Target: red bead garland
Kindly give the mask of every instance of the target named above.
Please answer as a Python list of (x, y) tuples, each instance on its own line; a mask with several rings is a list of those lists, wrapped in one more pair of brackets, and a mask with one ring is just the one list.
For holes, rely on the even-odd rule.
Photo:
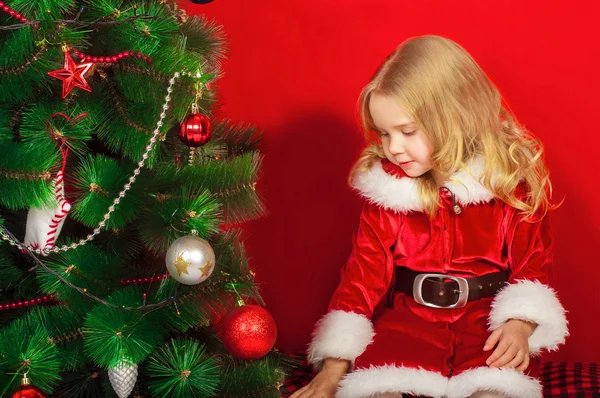
[(117, 55), (111, 56), (95, 56), (87, 55), (77, 50), (73, 49), (73, 52), (83, 61), (97, 63), (105, 63), (118, 62), (124, 58), (131, 57), (136, 57), (145, 61), (152, 64), (152, 61), (149, 57), (142, 54), (143, 53), (129, 52), (130, 51), (121, 52)]
[(163, 274), (157, 276), (140, 278), (126, 279), (120, 281), (121, 284), (137, 284), (148, 283), (152, 282), (159, 281), (168, 277), (168, 274)]
[(0, 1), (0, 7), (3, 11), (7, 13), (12, 17), (13, 17), (23, 23), (27, 22), (27, 19), (21, 15), (21, 14), (12, 9), (4, 3), (5, 2)]
[(7, 310), (14, 309), (36, 305), (42, 304), (43, 303), (47, 303), (54, 302), (55, 295), (49, 295), (33, 299), (4, 304), (0, 304), (0, 310)]

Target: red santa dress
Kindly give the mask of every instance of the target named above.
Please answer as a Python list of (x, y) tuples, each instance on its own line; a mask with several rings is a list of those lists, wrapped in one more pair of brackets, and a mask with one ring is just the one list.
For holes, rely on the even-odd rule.
[[(342, 398), (370, 397), (379, 393), (402, 393), (435, 397), (464, 398), (479, 390), (497, 391), (513, 398), (542, 398), (542, 387), (536, 378), (539, 361), (536, 357), (543, 349), (556, 350), (568, 334), (565, 312), (553, 289), (548, 286), (553, 240), (548, 216), (535, 220), (527, 220), (514, 208), (497, 199), (478, 181), (483, 173), (484, 159), (479, 157), (469, 162), (466, 168), (457, 172), (439, 189), (443, 205), (433, 221), (424, 213), (415, 179), (409, 177), (398, 167), (386, 160), (377, 163), (370, 169), (357, 176), (356, 187), (366, 200), (353, 241), (353, 250), (341, 276), (341, 281), (330, 302), (328, 313), (317, 323), (308, 352), (310, 362), (317, 368), (328, 357), (351, 360), (353, 369), (341, 381), (335, 397)], [(493, 297), (468, 302), (463, 308), (433, 308), (419, 304), (411, 296), (395, 291), (388, 307), (374, 319), (373, 312), (391, 289), (397, 265), (422, 273), (434, 273), (467, 278), (503, 271), (510, 271), (508, 283)], [(513, 369), (488, 368), (486, 361), (493, 351), (483, 351), (484, 344), (491, 332), (509, 319), (520, 319), (537, 323), (537, 327), (528, 340), (532, 360), (529, 369), (523, 373)]]

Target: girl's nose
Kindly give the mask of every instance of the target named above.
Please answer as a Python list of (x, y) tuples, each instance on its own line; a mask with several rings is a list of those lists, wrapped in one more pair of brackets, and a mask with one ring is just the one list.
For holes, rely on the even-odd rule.
[(389, 147), (389, 149), (388, 147), (390, 153), (395, 155), (397, 154), (401, 154), (405, 152), (403, 141), (401, 137), (393, 136), (392, 136), (390, 140)]

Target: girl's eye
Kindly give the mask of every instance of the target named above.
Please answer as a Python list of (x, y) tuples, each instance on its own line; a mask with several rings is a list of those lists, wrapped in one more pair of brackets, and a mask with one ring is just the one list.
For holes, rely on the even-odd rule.
[(410, 136), (415, 134), (417, 130), (412, 130), (414, 131), (404, 132), (402, 133), (405, 135)]
[(382, 138), (383, 137), (390, 135), (389, 134), (385, 132), (381, 132), (380, 130), (379, 134)]

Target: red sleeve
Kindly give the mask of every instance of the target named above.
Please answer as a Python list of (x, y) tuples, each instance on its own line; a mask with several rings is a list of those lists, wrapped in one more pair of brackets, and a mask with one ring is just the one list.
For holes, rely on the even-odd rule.
[(529, 346), (531, 354), (538, 354), (542, 349), (551, 350), (556, 350), (560, 344), (563, 344), (568, 333), (565, 311), (556, 293), (549, 285), (551, 268), (553, 260), (552, 252), (554, 240), (549, 216), (534, 215), (533, 219), (527, 219), (515, 209), (510, 208), (508, 214), (506, 240), (505, 242), (511, 274), (508, 285), (498, 292), (493, 302), (489, 318), (490, 330), (494, 330), (510, 319), (519, 319), (535, 323), (537, 327), (529, 339)]
[(395, 244), (400, 227), (400, 215), (387, 211), (376, 205), (366, 203), (361, 214), (359, 226), (353, 237), (353, 248), (349, 258), (341, 273), (341, 281), (332, 298), (329, 305), (329, 311), (339, 310), (356, 312), (370, 318), (375, 307), (386, 293), (392, 280), (394, 268), (391, 247)]
[(542, 283), (547, 284), (549, 283), (551, 268), (553, 260), (553, 252), (554, 240), (549, 215), (542, 217), (540, 212), (534, 216), (535, 218), (531, 220), (527, 220), (515, 211), (513, 211), (512, 221), (509, 227), (506, 240), (509, 257), (509, 262), (511, 273), (509, 283), (521, 279), (537, 280)]
[(352, 252), (342, 272), (341, 282), (331, 299), (328, 313), (320, 319), (315, 328), (312, 340), (308, 350), (308, 360), (318, 369), (325, 358), (336, 358), (354, 361), (373, 340), (374, 332), (370, 318), (375, 307), (387, 291), (393, 275), (393, 260), (390, 248), (396, 241), (400, 229), (401, 215), (384, 209), (374, 204), (365, 204), (362, 211), (358, 228), (354, 235)]

